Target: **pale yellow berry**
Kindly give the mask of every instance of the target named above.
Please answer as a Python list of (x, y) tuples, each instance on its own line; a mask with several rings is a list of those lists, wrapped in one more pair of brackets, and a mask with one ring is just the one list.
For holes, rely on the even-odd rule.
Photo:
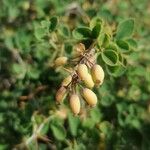
[(63, 87), (60, 87), (56, 94), (56, 100), (59, 104), (60, 103), (64, 100), (66, 93), (66, 88), (62, 86)]
[(104, 72), (101, 66), (97, 64), (96, 64), (92, 67), (91, 72), (93, 80), (94, 81), (96, 85), (101, 85), (103, 83), (104, 77)]
[(77, 68), (77, 72), (79, 76), (81, 79), (82, 81), (83, 79), (87, 74), (88, 72), (88, 69), (86, 65), (84, 64), (79, 64)]
[(61, 85), (63, 86), (67, 86), (72, 80), (72, 76), (70, 75), (63, 80)]
[(87, 88), (84, 88), (83, 91), (83, 95), (82, 93), (83, 97), (87, 103), (91, 106), (95, 106), (97, 103), (97, 97), (95, 93), (91, 90)]
[(85, 82), (86, 87), (91, 88), (95, 87), (94, 86), (94, 83), (92, 77), (88, 72), (84, 78), (83, 79), (84, 84)]
[(71, 94), (70, 101), (70, 106), (72, 111), (75, 115), (79, 114), (80, 110), (80, 103), (79, 96), (77, 94), (73, 94), (72, 96)]
[(54, 64), (56, 67), (61, 66), (67, 63), (68, 58), (66, 57), (58, 57), (54, 62)]

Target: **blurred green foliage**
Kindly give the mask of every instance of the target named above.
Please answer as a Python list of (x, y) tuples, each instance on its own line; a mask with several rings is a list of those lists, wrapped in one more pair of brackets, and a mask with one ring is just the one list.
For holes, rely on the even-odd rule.
[[(83, 150), (89, 149), (114, 150), (150, 150), (150, 58), (149, 45), (150, 37), (150, 4), (149, 0), (80, 0), (76, 1), (68, 0), (1, 0), (0, 3), (0, 97), (0, 150), (15, 149), (44, 150), (48, 149)], [(104, 68), (106, 76), (105, 81), (101, 88), (95, 89), (99, 100), (98, 105), (94, 108), (83, 108), (82, 115), (78, 117), (74, 117), (70, 111), (67, 102), (63, 105), (59, 106), (55, 105), (55, 94), (62, 80), (66, 75), (65, 71), (53, 68), (52, 65), (55, 58), (59, 56), (65, 55), (70, 58), (73, 53), (75, 44), (82, 41), (88, 47), (91, 43), (93, 39), (98, 39), (98, 49), (106, 49), (100, 53), (97, 60)], [(112, 33), (115, 38), (111, 37)]]

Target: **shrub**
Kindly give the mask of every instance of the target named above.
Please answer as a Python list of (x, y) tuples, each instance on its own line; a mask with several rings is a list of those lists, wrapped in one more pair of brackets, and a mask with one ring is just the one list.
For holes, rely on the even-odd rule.
[(77, 150), (92, 149), (136, 150), (140, 149), (144, 150), (148, 150), (150, 147), (149, 141), (150, 137), (150, 121), (149, 117), (150, 111), (149, 99), (150, 87), (150, 80), (149, 37), (149, 1), (124, 0), (112, 1), (92, 0), (80, 1), (40, 0), (30, 1), (24, 0), (20, 1), (16, 0), (2, 0), (0, 8), (0, 67), (0, 122), (1, 126), (0, 131), (0, 149), (24, 149), (35, 150), (39, 149), (43, 150), (50, 149), (73, 149)]

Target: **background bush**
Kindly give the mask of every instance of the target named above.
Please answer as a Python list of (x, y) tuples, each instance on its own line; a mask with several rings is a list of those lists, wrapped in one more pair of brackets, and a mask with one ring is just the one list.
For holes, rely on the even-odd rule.
[[(23, 0), (1, 0), (0, 5), (0, 99), (0, 150), (11, 149), (29, 149), (34, 150), (38, 149), (42, 150), (51, 149), (69, 149), (82, 150), (87, 149), (128, 150), (150, 150), (150, 145), (150, 60), (149, 55), (150, 27), (150, 4), (149, 0), (113, 0), (109, 1), (99, 0), (81, 0), (77, 1), (65, 0), (35, 0), (31, 1)], [(125, 27), (117, 29), (116, 38), (119, 42), (117, 43), (123, 51), (125, 68), (121, 72), (112, 67), (115, 62), (114, 54), (108, 55), (105, 53), (97, 60), (104, 68), (106, 76), (104, 83), (101, 88), (97, 88), (96, 92), (100, 100), (95, 108), (91, 109), (87, 107), (83, 109), (82, 115), (78, 117), (74, 117), (71, 112), (67, 102), (59, 107), (55, 103), (55, 94), (62, 80), (66, 76), (66, 72), (60, 69), (56, 69), (52, 67), (54, 59), (59, 56), (64, 55), (70, 58), (76, 43), (81, 42), (83, 33), (78, 27), (83, 26), (88, 26), (89, 21), (96, 16), (108, 22), (108, 27), (113, 30), (117, 26), (123, 23)], [(126, 39), (120, 42), (119, 40), (128, 37), (132, 31), (132, 23), (130, 18), (134, 19), (135, 24), (134, 26), (133, 39)], [(106, 36), (103, 45), (105, 47), (109, 41)], [(105, 31), (109, 32), (109, 29)]]

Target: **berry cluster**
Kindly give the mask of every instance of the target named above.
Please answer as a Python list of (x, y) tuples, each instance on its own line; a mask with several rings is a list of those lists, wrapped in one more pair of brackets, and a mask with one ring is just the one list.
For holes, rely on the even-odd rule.
[[(63, 101), (67, 94), (68, 92), (70, 102), (70, 106), (72, 111), (75, 115), (79, 114), (81, 105), (80, 102), (80, 97), (78, 93), (77, 95), (77, 88), (81, 88), (81, 96), (87, 103), (89, 105), (92, 107), (96, 105), (97, 101), (97, 97), (95, 93), (92, 90), (92, 89), (95, 85), (97, 87), (103, 83), (104, 77), (104, 72), (101, 66), (97, 64), (96, 65), (95, 50), (94, 48), (85, 49), (85, 47), (81, 42), (76, 48), (76, 55), (74, 59), (70, 62), (74, 62), (75, 64), (74, 63), (75, 66), (70, 73), (70, 75), (63, 80), (59, 89), (56, 94), (56, 100), (59, 104), (60, 103)], [(68, 63), (70, 61), (66, 58), (68, 57), (60, 57), (55, 60), (54, 64), (56, 67), (64, 65)]]

